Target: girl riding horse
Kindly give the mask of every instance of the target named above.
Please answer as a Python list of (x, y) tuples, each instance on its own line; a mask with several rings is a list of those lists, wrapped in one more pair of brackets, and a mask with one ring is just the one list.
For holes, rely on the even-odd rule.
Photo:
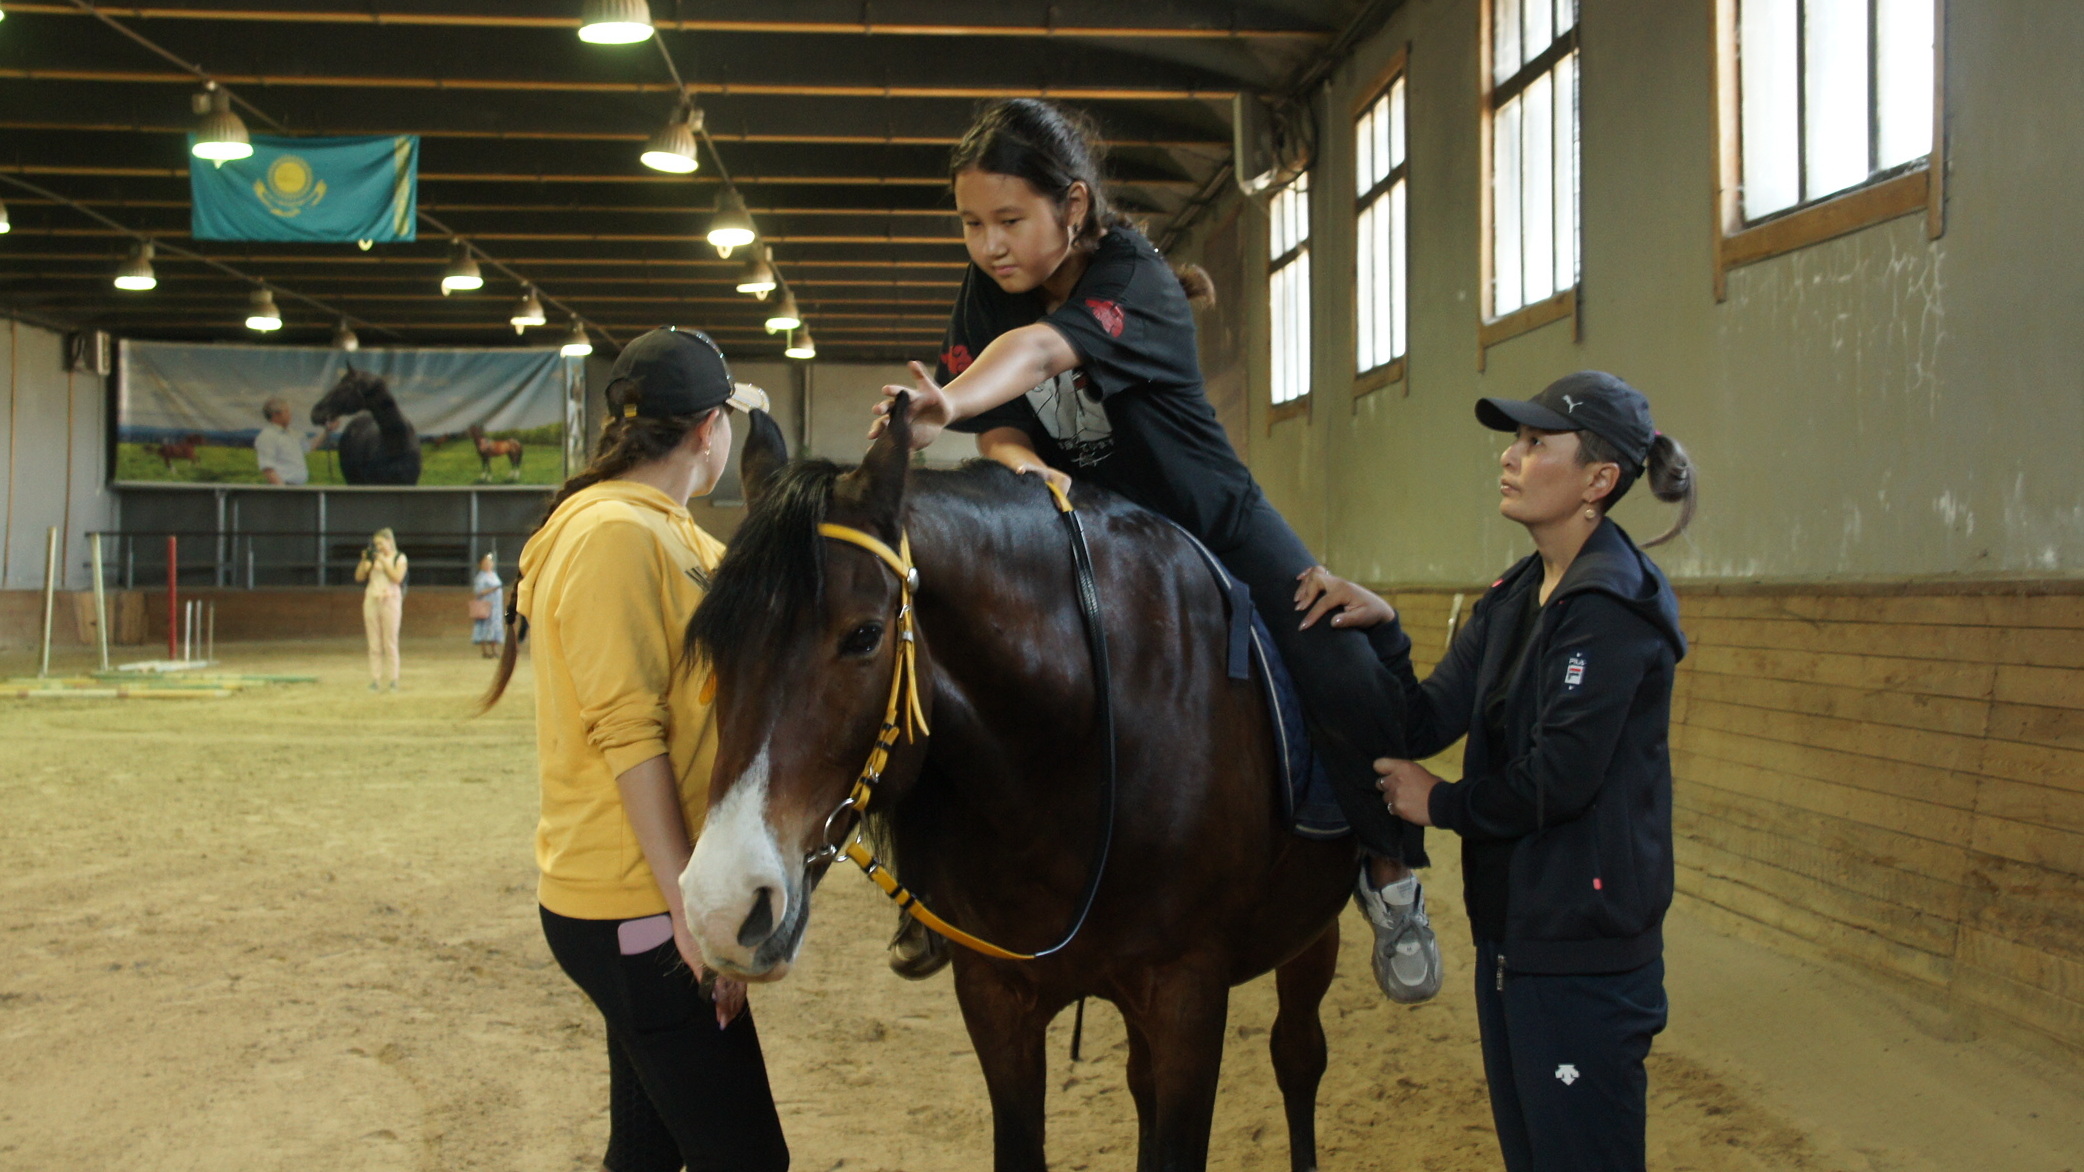
[[(1210, 291), (1199, 269), (1177, 274), (1152, 245), (1112, 208), (1097, 169), (1103, 146), (1083, 119), (1041, 100), (1013, 99), (990, 106), (953, 152), (952, 189), (971, 258), (934, 375), (915, 362), (916, 388), (886, 386), (885, 396), (915, 393), (910, 442), (924, 448), (945, 426), (978, 434), (979, 451), (1017, 471), (1062, 480), (1066, 468), (1180, 524), (1248, 586), (1301, 693), (1311, 736), (1343, 809), (1370, 861), (1356, 881), (1355, 896), (1375, 930), (1374, 974), (1385, 994), (1400, 1003), (1426, 1000), (1440, 988), (1440, 957), (1413, 868), (1426, 863), (1421, 830), (1386, 813), (1373, 787), (1375, 758), (1402, 756), (1401, 696), (1383, 679), (1364, 635), (1331, 624), (1307, 626), (1277, 617), (1295, 607), (1298, 583), (1318, 562), (1270, 503), (1232, 447), (1204, 393), (1189, 299)], [(919, 953), (932, 943), (916, 930), (898, 951)], [(928, 964), (899, 956), (917, 970)]]

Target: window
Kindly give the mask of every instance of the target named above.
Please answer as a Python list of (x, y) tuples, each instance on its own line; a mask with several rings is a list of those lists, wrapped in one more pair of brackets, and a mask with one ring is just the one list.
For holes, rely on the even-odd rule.
[(1720, 32), (1718, 94), (1722, 165), (1720, 258), (1719, 271), (1784, 252), (1914, 211), (1928, 210), (1932, 235), (1938, 235), (1940, 190), (1934, 160), (1939, 152), (1940, 9), (1937, 0), (1718, 0)]
[(1490, 0), (1488, 99), (1490, 254), (1488, 318), (1494, 321), (1538, 305), (1544, 311), (1512, 324), (1527, 328), (1560, 318), (1569, 312), (1564, 302), (1543, 305), (1574, 289), (1579, 278), (1577, 0)]
[(1362, 393), (1402, 376), (1400, 361), (1406, 353), (1408, 322), (1407, 294), (1408, 174), (1406, 123), (1406, 86), (1400, 56), (1392, 66), (1391, 81), (1364, 108), (1355, 123), (1356, 195), (1356, 374), (1373, 377), (1356, 382), (1355, 393)]
[(1271, 321), (1272, 403), (1277, 408), (1302, 405), (1310, 391), (1309, 198), (1307, 173), (1274, 194), (1269, 209), (1271, 219), (1269, 284)]

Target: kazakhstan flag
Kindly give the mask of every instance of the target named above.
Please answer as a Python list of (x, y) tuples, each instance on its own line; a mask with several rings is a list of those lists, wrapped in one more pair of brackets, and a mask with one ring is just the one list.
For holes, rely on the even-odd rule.
[(413, 241), (416, 237), (417, 136), (342, 137), (303, 138), (254, 136), (252, 156), (213, 167), (191, 156), (192, 237), (199, 240), (316, 242)]

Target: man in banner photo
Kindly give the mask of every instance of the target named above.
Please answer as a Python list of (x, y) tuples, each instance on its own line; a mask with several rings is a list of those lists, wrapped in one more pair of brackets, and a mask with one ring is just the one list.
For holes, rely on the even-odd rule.
[(409, 242), (416, 239), (417, 136), (298, 138), (254, 135), (252, 156), (212, 166), (191, 158), (192, 236), (197, 240), (323, 242)]

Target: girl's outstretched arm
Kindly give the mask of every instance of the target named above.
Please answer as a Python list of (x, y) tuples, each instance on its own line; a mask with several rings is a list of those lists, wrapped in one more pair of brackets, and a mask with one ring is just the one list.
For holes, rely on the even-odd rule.
[(884, 385), (884, 401), (876, 404), (869, 438), (881, 435), (891, 401), (900, 393), (912, 395), (910, 411), (911, 444), (915, 450), (928, 446), (948, 424), (970, 418), (1015, 399), (1037, 385), (1079, 365), (1079, 356), (1062, 334), (1047, 324), (1038, 322), (1003, 333), (988, 344), (967, 369), (944, 387), (936, 384), (927, 368), (919, 362), (910, 363), (916, 386)]

